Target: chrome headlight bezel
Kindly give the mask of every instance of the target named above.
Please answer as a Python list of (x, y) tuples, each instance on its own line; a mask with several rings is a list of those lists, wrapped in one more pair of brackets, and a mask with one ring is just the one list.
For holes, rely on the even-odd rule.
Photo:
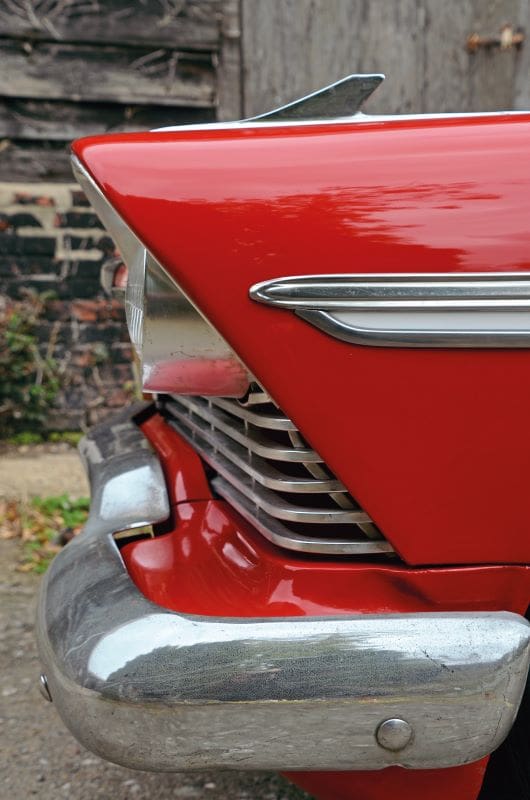
[(77, 158), (73, 155), (72, 164), (75, 177), (118, 248), (128, 271), (127, 285), (125, 291), (125, 311), (129, 335), (141, 363), (142, 387), (144, 391), (238, 397), (245, 394), (251, 381), (251, 376), (234, 351), (194, 304), (174, 279), (146, 248), (105, 196), (100, 188)]

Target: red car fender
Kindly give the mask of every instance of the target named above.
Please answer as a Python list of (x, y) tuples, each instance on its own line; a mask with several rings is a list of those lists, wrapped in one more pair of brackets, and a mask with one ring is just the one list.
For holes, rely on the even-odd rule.
[(118, 211), (215, 326), (343, 482), (408, 564), (527, 562), (530, 556), (530, 508), (526, 481), (530, 470), (530, 428), (526, 422), (530, 399), (530, 353), (526, 350), (419, 350), (367, 347), (345, 344), (318, 331), (288, 311), (264, 306), (249, 300), (249, 288), (258, 281), (290, 275), (359, 272), (411, 272), (528, 271), (530, 267), (530, 115), (497, 115), (285, 127), (266, 126), (99, 137), (78, 141), (73, 148)]

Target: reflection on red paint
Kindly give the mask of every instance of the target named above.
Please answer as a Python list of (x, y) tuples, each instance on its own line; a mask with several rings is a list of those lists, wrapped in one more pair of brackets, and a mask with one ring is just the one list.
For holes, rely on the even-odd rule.
[(74, 144), (75, 152), (125, 219), (316, 449), (409, 564), (530, 562), (530, 506), (526, 484), (530, 468), (530, 351), (414, 350), (359, 347), (334, 340), (287, 311), (262, 306), (249, 300), (248, 289), (258, 281), (292, 275), (359, 272), (445, 272), (530, 270), (530, 114), (459, 118), (373, 121), (300, 127), (257, 126), (253, 128), (150, 133), (86, 139)]

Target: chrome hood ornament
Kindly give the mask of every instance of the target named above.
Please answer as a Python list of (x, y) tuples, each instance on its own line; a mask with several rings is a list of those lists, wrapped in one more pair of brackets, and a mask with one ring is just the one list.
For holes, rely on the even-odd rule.
[(383, 74), (352, 74), (344, 78), (310, 94), (266, 113), (243, 120), (243, 122), (286, 122), (320, 120), (329, 120), (353, 116), (360, 112), (361, 106), (383, 81), (385, 77)]

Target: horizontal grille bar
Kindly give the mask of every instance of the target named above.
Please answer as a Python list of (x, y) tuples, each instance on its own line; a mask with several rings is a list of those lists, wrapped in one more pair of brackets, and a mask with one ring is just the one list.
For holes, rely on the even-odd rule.
[(357, 505), (343, 484), (332, 475), (320, 456), (308, 446), (296, 426), (274, 403), (264, 390), (253, 384), (247, 396), (240, 401), (230, 399), (175, 396), (164, 400), (163, 407), (169, 423), (185, 438), (216, 473), (212, 481), (213, 488), (273, 543), (289, 549), (315, 553), (369, 555), (394, 552), (391, 545), (384, 539), (366, 512)]
[(213, 485), (216, 491), (225, 499), (252, 525), (269, 541), (278, 546), (291, 550), (309, 553), (331, 555), (375, 555), (394, 552), (392, 546), (384, 539), (368, 541), (366, 539), (338, 538), (326, 538), (310, 535), (301, 535), (290, 530), (280, 523), (274, 518), (261, 511), (256, 512), (251, 501), (221, 477), (213, 479)]
[(188, 438), (193, 440), (194, 445), (208, 463), (215, 468), (216, 464), (225, 461), (232, 464), (252, 479), (268, 489), (284, 492), (294, 493), (345, 492), (345, 488), (336, 479), (330, 480), (318, 480), (311, 477), (303, 478), (291, 477), (280, 472), (277, 468), (258, 456), (248, 454), (246, 450), (221, 432), (214, 430), (203, 420), (182, 412), (177, 403), (171, 403), (170, 407), (173, 415), (181, 424), (176, 428), (182, 433), (182, 425), (189, 433)]
[(211, 401), (197, 397), (192, 398), (179, 396), (178, 403), (184, 406), (191, 412), (201, 417), (212, 426), (244, 446), (251, 452), (263, 457), (275, 460), (291, 462), (319, 462), (323, 460), (312, 450), (305, 448), (284, 447), (266, 439), (259, 432), (247, 430), (244, 422), (238, 419), (234, 420), (221, 410), (214, 407)]

